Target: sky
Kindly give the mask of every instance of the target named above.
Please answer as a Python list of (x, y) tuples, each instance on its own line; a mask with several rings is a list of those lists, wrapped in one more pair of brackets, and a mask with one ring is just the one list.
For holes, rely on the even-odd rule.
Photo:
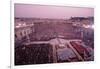
[(29, 18), (33, 17), (40, 18), (50, 18), (63, 19), (73, 17), (85, 17), (94, 16), (94, 9), (93, 8), (79, 7), (64, 6), (55, 6), (45, 5), (41, 5), (27, 4), (15, 4), (14, 7), (14, 16), (17, 17), (24, 17)]

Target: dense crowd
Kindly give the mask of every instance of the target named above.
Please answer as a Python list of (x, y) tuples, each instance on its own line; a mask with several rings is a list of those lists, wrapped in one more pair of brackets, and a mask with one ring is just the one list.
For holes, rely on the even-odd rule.
[(15, 65), (21, 65), (34, 64), (38, 64), (51, 63), (53, 62), (52, 55), (52, 46), (49, 44), (34, 44), (27, 46), (23, 45), (15, 48)]
[(45, 24), (41, 23), (37, 23), (35, 24), (34, 25), (34, 32), (32, 32), (32, 33), (28, 35), (31, 41), (47, 41), (55, 38), (58, 37), (62, 36), (62, 38), (68, 39), (72, 39), (77, 38), (77, 39), (81, 38), (79, 29), (81, 28), (77, 27), (72, 27), (74, 26), (70, 23), (56, 23), (58, 24), (52, 23), (43, 23)]
[(89, 61), (94, 60), (93, 56), (94, 54), (93, 53), (93, 49), (90, 47), (86, 46), (86, 47), (78, 44), (72, 41), (73, 42), (70, 42), (74, 49), (75, 47), (76, 50), (79, 54), (84, 60), (85, 61)]
[[(81, 37), (81, 33), (82, 33), (80, 30), (82, 30), (78, 27), (73, 27), (73, 25), (72, 24), (62, 23), (54, 24), (52, 23), (48, 24), (36, 23), (34, 27), (34, 32), (31, 32), (33, 33), (27, 35), (27, 36), (22, 37), (21, 40), (17, 40), (19, 39), (15, 38), (15, 65), (20, 65), (35, 64), (53, 63), (53, 50), (51, 45), (49, 44), (35, 44), (27, 45), (23, 45), (24, 43), (28, 43), (29, 40), (29, 42), (40, 41), (50, 41), (48, 40), (54, 39), (60, 37), (58, 38), (69, 39), (82, 39), (86, 45), (93, 48), (94, 50), (94, 36), (93, 38), (94, 34), (93, 35), (94, 31), (92, 33), (90, 30), (86, 31), (88, 30), (83, 31), (83, 37), (82, 35)], [(71, 49), (67, 48), (68, 49), (64, 50), (59, 54), (59, 52), (57, 54), (57, 62), (66, 62), (81, 61), (76, 57), (78, 56), (71, 57), (72, 53)], [(79, 54), (84, 60), (86, 59), (83, 57), (90, 57), (90, 58), (85, 60), (94, 60), (93, 59), (91, 56), (95, 55), (93, 53), (92, 55), (90, 54), (94, 52), (92, 50), (92, 52), (87, 50), (87, 49), (73, 42), (70, 42), (70, 43), (73, 47)], [(60, 54), (61, 55), (59, 60), (58, 57), (59, 59), (59, 57)], [(64, 57), (62, 56), (64, 53)], [(66, 58), (63, 60), (61, 59)], [(83, 54), (86, 53), (86, 55)], [(66, 56), (68, 55), (68, 58)], [(65, 59), (67, 58), (68, 60)], [(70, 55), (68, 54), (71, 54), (71, 55)]]

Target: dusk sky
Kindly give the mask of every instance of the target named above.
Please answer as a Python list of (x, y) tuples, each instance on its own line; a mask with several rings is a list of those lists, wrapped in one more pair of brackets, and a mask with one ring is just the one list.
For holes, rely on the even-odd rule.
[(36, 5), (32, 4), (34, 5), (30, 4), (15, 4), (15, 17), (26, 17), (31, 18), (29, 17), (43, 18), (54, 18), (61, 19), (73, 17), (75, 16), (76, 17), (83, 17), (94, 16), (94, 9), (93, 8), (79, 7), (71, 7), (65, 6), (67, 7), (61, 6), (52, 6), (40, 5)]

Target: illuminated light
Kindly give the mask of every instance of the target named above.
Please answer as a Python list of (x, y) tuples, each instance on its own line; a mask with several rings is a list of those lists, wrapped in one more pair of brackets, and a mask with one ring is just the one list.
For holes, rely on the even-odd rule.
[(19, 28), (21, 26), (16, 26), (16, 28)]
[(89, 28), (93, 29), (94, 27), (94, 25), (83, 25), (84, 28)]
[(90, 25), (83, 25), (84, 28), (90, 28)]
[(16, 27), (16, 28), (20, 28), (22, 24), (19, 23)]
[(23, 23), (23, 26), (26, 26), (26, 23)]
[(92, 25), (91, 28), (94, 29), (94, 25)]
[(21, 26), (20, 22), (18, 25), (19, 26)]

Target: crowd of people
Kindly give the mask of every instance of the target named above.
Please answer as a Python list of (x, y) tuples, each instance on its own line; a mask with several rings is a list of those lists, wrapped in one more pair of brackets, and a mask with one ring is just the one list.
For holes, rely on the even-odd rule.
[[(72, 27), (74, 26), (70, 23), (56, 23), (58, 24), (52, 23), (53, 24), (49, 23), (50, 24), (43, 23), (45, 24), (40, 23), (36, 23), (35, 25), (34, 23), (34, 31), (29, 34), (21, 39), (22, 40), (17, 40), (15, 37), (15, 65), (21, 65), (34, 64), (38, 64), (53, 63), (53, 50), (51, 45), (49, 44), (36, 44), (24, 45), (24, 43), (27, 43), (37, 41), (51, 41), (49, 40), (57, 38), (59, 37), (67, 40), (68, 39), (81, 39), (85, 42), (86, 45), (92, 47), (94, 50), (94, 36), (92, 31), (91, 33), (86, 30), (82, 32), (84, 33), (82, 37), (83, 37), (83, 39), (81, 38), (81, 34), (80, 27)], [(57, 62), (66, 62), (79, 61), (81, 60), (77, 59), (77, 56), (74, 56), (69, 58), (69, 56), (73, 55), (72, 52), (73, 51), (69, 48), (65, 49), (67, 50), (62, 49), (63, 51), (59, 53), (58, 51), (57, 56)], [(83, 47), (73, 42), (70, 43), (73, 47), (79, 54), (84, 60), (84, 54), (85, 52), (88, 58), (89, 56), (91, 52), (91, 51), (89, 52)], [(61, 59), (65, 58), (64, 59), (64, 60)], [(92, 55), (94, 55), (93, 53)], [(67, 59), (69, 60), (66, 60)]]
[(70, 42), (74, 49), (76, 49), (76, 50), (79, 54), (84, 60), (85, 61), (91, 61), (95, 59), (91, 57), (95, 54), (93, 54), (93, 49), (92, 48), (87, 46), (83, 46), (79, 44), (72, 41), (73, 42)]
[(77, 27), (72, 27), (74, 26), (70, 23), (56, 23), (58, 24), (52, 23), (38, 23), (34, 24), (34, 32), (33, 32), (30, 34), (29, 35), (30, 40), (33, 41), (47, 41), (55, 38), (61, 36), (59, 35), (63, 36), (63, 38), (67, 39), (80, 38), (81, 36), (80, 37), (80, 32), (76, 32), (80, 29)]
[(49, 44), (34, 44), (27, 46), (23, 45), (15, 48), (15, 65), (21, 65), (34, 64), (38, 64), (51, 63), (53, 62), (52, 53), (52, 46)]

